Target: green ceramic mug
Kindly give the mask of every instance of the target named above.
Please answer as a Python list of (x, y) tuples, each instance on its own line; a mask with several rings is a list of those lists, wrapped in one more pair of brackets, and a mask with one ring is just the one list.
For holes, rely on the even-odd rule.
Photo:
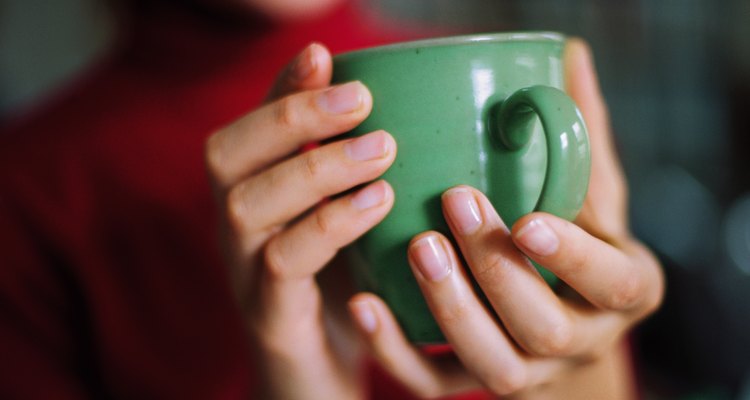
[[(581, 208), (587, 190), (590, 166), (589, 144), (583, 119), (573, 101), (562, 92), (564, 35), (546, 32), (518, 32), (454, 37), (410, 42), (345, 53), (334, 57), (334, 82), (361, 80), (373, 95), (372, 113), (349, 135), (361, 135), (381, 128), (392, 134), (399, 147), (394, 165), (382, 176), (394, 187), (395, 204), (386, 219), (360, 239), (349, 251), (360, 286), (381, 296), (391, 308), (409, 339), (416, 343), (442, 343), (444, 339), (427, 306), (407, 262), (407, 243), (418, 233), (433, 229), (450, 235), (441, 211), (440, 196), (446, 189), (463, 183), (484, 191), (509, 227), (521, 216), (532, 211), (544, 211), (572, 220)], [(544, 277), (551, 283), (556, 279), (543, 269)]]

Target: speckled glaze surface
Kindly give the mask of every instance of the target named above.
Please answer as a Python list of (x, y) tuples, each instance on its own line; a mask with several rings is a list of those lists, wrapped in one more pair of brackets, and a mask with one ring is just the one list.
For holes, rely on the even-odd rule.
[[(409, 240), (418, 233), (433, 229), (450, 235), (441, 211), (440, 196), (446, 189), (461, 184), (473, 186), (486, 193), (509, 227), (528, 211), (541, 210), (572, 220), (581, 208), (587, 189), (590, 165), (588, 138), (581, 115), (572, 100), (563, 93), (563, 57), (564, 37), (557, 33), (532, 32), (465, 36), (404, 43), (342, 54), (334, 57), (334, 82), (361, 80), (373, 95), (373, 110), (369, 117), (349, 135), (358, 135), (380, 129), (390, 132), (398, 143), (398, 154), (394, 164), (383, 176), (394, 188), (396, 199), (393, 209), (386, 219), (357, 242), (349, 251), (357, 277), (363, 289), (377, 293), (388, 303), (410, 340), (416, 343), (442, 343), (444, 338), (427, 307), (407, 262), (406, 251)], [(549, 283), (556, 280), (548, 271), (540, 270)]]

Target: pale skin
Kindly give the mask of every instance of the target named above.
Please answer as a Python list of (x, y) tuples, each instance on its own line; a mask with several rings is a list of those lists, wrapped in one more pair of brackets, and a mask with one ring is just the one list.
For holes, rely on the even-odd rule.
[(281, 20), (299, 20), (314, 17), (347, 0), (221, 0), (218, 2), (215, 0), (201, 0), (213, 6), (219, 5), (238, 11), (250, 9), (260, 12), (274, 19)]
[[(351, 323), (359, 334), (360, 342), (346, 341), (347, 323), (338, 323), (331, 291), (318, 285), (318, 276), (343, 248), (381, 221), (392, 207), (395, 193), (386, 181), (376, 180), (394, 161), (397, 149), (391, 134), (378, 130), (358, 139), (335, 140), (303, 154), (297, 151), (303, 144), (333, 138), (359, 124), (371, 110), (373, 100), (365, 85), (355, 82), (330, 87), (332, 68), (330, 52), (320, 44), (310, 45), (283, 71), (267, 104), (212, 135), (206, 145), (206, 161), (222, 211), (223, 233), (235, 292), (245, 318), (258, 369), (262, 373), (263, 399), (354, 399), (364, 397), (362, 377), (357, 368), (360, 343), (392, 375), (421, 397), (433, 398), (480, 387), (505, 398), (574, 398), (627, 399), (636, 397), (623, 339), (636, 323), (654, 311), (662, 301), (664, 281), (657, 261), (647, 249), (631, 237), (627, 224), (627, 188), (613, 149), (606, 108), (601, 95), (588, 48), (581, 40), (569, 40), (565, 53), (567, 91), (580, 107), (589, 129), (592, 152), (592, 177), (584, 207), (574, 224), (544, 213), (530, 213), (508, 229), (481, 192), (467, 186), (448, 189), (443, 196), (443, 211), (459, 247), (455, 248), (439, 232), (423, 232), (411, 242), (407, 256), (429, 306), (456, 355), (431, 359), (405, 339), (387, 306), (374, 294), (358, 293), (347, 302)], [(566, 285), (555, 293), (530, 265), (529, 258), (555, 273)], [(491, 303), (491, 309), (482, 305), (467, 279), (470, 270)], [(338, 195), (361, 184), (366, 184), (353, 193)]]

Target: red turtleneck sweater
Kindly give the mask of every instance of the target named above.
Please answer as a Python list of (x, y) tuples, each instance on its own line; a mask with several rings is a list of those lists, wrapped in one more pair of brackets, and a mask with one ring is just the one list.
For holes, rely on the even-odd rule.
[[(313, 40), (327, 44), (334, 52), (393, 41), (410, 35), (387, 33), (348, 4), (314, 21), (291, 24), (274, 23), (252, 16), (241, 22), (209, 18), (194, 10), (165, 1), (146, 6), (136, 15), (127, 41), (85, 78), (24, 119), (7, 124), (0, 136), (0, 372), (0, 398), (246, 398), (252, 391), (252, 372), (240, 316), (232, 300), (217, 244), (216, 215), (202, 161), (204, 141), (212, 131), (260, 105), (277, 73), (296, 53)], [(372, 398), (398, 399), (410, 397), (381, 374), (376, 374)]]

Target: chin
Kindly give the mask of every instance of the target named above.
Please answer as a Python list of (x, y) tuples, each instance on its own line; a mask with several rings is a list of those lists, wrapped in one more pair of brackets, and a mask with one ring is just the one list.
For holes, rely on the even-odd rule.
[(230, 0), (234, 5), (239, 6), (259, 12), (271, 18), (278, 20), (292, 20), (312, 18), (324, 13), (337, 5), (350, 0)]

